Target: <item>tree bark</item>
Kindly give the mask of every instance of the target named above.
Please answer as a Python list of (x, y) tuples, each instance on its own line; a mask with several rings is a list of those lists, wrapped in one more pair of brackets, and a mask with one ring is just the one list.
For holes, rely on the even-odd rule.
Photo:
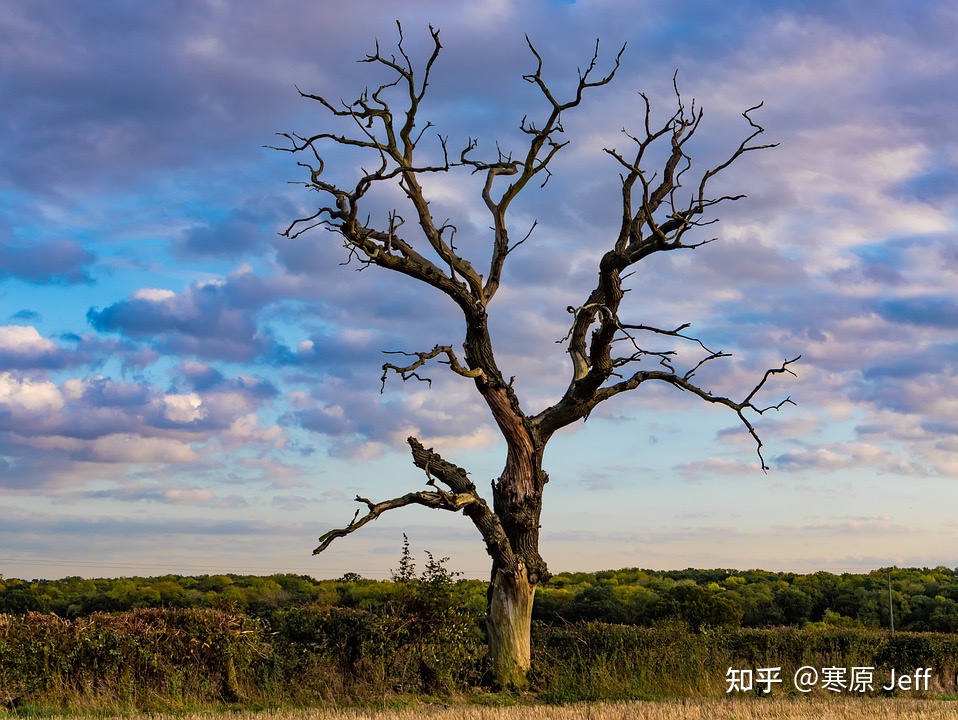
[(497, 686), (507, 689), (524, 689), (527, 685), (527, 676), (531, 666), (531, 618), (536, 584), (530, 583), (524, 562), (520, 560), (513, 572), (494, 567), (490, 587), (487, 626), (490, 668), (494, 682)]

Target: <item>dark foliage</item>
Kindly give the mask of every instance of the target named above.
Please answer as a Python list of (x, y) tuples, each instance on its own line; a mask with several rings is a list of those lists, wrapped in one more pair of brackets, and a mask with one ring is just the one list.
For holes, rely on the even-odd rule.
[[(632, 568), (594, 573), (561, 573), (538, 588), (533, 619), (550, 624), (585, 621), (644, 626), (675, 620), (684, 622), (694, 630), (709, 627), (889, 627), (887, 570), (839, 575), (823, 572), (803, 575), (760, 571), (712, 570), (651, 571)], [(317, 581), (307, 576), (290, 575), (254, 576), (228, 575), (191, 577), (167, 576), (150, 578), (25, 580), (0, 578), (0, 613), (51, 612), (65, 618), (77, 618), (97, 612), (119, 612), (143, 608), (215, 608), (262, 616), (277, 610), (318, 604), (378, 613), (424, 612), (430, 594), (449, 598), (449, 607), (470, 615), (485, 610), (485, 583), (461, 580), (430, 554), (419, 578), (407, 547), (393, 581), (370, 581), (352, 573), (338, 580)], [(958, 570), (942, 568), (891, 569), (892, 602), (897, 630), (921, 632), (958, 632)]]

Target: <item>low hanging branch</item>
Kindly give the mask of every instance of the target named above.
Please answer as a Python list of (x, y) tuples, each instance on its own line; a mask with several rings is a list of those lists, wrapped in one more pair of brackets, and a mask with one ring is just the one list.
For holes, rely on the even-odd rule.
[[(346, 527), (329, 530), (318, 539), (319, 544), (312, 554), (318, 554), (326, 550), (335, 539), (349, 535), (389, 510), (410, 505), (416, 505), (455, 512), (461, 511), (471, 519), (485, 541), (488, 552), (496, 562), (507, 565), (516, 562), (511, 547), (499, 518), (480, 495), (464, 469), (445, 460), (431, 448), (427, 449), (414, 437), (409, 437), (407, 441), (411, 449), (414, 464), (425, 472), (428, 483), (434, 490), (408, 493), (400, 497), (376, 503), (357, 495), (355, 500), (366, 505), (368, 513), (361, 517), (358, 509)], [(450, 489), (445, 491), (437, 485), (437, 480)]]
[(453, 511), (458, 511), (467, 505), (477, 500), (474, 496), (467, 494), (457, 495), (436, 490), (430, 491), (411, 492), (397, 498), (376, 503), (358, 495), (354, 500), (366, 504), (369, 512), (360, 519), (358, 509), (351, 522), (343, 528), (330, 530), (319, 538), (319, 546), (313, 551), (314, 555), (322, 552), (337, 538), (344, 537), (379, 517), (385, 511), (414, 504), (432, 508)]

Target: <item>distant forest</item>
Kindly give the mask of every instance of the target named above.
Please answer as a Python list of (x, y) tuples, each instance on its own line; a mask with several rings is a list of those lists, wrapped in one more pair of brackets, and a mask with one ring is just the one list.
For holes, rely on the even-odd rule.
[[(709, 627), (845, 627), (886, 628), (890, 627), (888, 575), (891, 579), (891, 605), (896, 630), (958, 633), (958, 570), (940, 567), (879, 569), (867, 574), (803, 574), (721, 569), (709, 570), (654, 571), (633, 568), (592, 573), (560, 573), (538, 588), (533, 619), (546, 624), (586, 621), (642, 626), (681, 621), (694, 631)], [(255, 576), (240, 575), (136, 577), (101, 579), (19, 580), (0, 577), (0, 613), (19, 614), (38, 612), (73, 618), (101, 611), (117, 612), (140, 608), (210, 607), (257, 615), (280, 609), (312, 605), (349, 608), (381, 614), (408, 602), (409, 594), (442, 585), (444, 596), (462, 611), (480, 617), (485, 605), (486, 582), (458, 579), (432, 556), (421, 577), (406, 571), (390, 580), (376, 582), (351, 573), (337, 580), (315, 580), (307, 576), (286, 574)]]

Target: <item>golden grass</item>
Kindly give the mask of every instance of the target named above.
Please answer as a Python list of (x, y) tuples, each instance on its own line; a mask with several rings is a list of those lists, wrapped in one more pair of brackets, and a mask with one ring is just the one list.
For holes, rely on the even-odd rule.
[[(566, 706), (541, 705), (500, 707), (460, 705), (448, 706), (419, 705), (397, 709), (372, 710), (366, 709), (315, 709), (231, 712), (227, 713), (191, 713), (135, 715), (129, 717), (147, 717), (151, 720), (215, 720), (222, 717), (231, 720), (417, 720), (421, 718), (428, 720), (741, 720), (785, 719), (790, 720), (869, 720), (874, 718), (909, 720), (952, 720), (958, 716), (958, 702), (897, 698), (759, 699), (727, 698), (645, 702), (601, 703), (583, 703)], [(45, 716), (45, 720), (80, 720), (82, 716)]]

